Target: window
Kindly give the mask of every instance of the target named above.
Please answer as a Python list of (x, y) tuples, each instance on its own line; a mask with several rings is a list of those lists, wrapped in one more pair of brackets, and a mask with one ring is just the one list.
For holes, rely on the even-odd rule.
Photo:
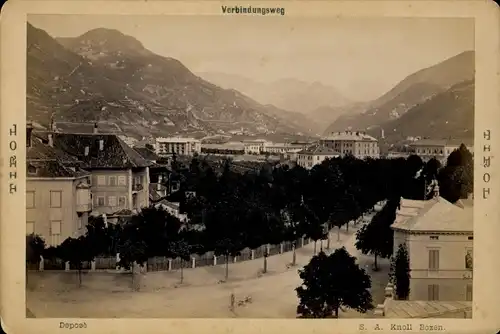
[(117, 184), (117, 177), (115, 176), (109, 176), (109, 185), (112, 186), (116, 186)]
[(35, 208), (35, 192), (33, 191), (27, 191), (26, 194), (26, 208)]
[(109, 196), (108, 199), (108, 205), (114, 207), (115, 207), (117, 203), (116, 200), (116, 196)]
[(77, 229), (82, 229), (83, 227), (83, 225), (82, 216), (78, 216), (77, 219)]
[(118, 205), (121, 207), (125, 207), (126, 205), (126, 197), (124, 196), (120, 196), (119, 199)]
[(431, 285), (428, 285), (428, 300), (431, 301), (438, 301), (439, 299), (439, 285), (435, 284)]
[(121, 186), (125, 186), (126, 184), (126, 176), (118, 176), (118, 185)]
[(101, 186), (107, 185), (106, 184), (106, 177), (104, 175), (101, 175), (97, 176), (97, 184)]
[(430, 240), (439, 240), (439, 236), (430, 236), (430, 238), (429, 236)]
[(466, 287), (466, 301), (472, 301), (473, 295), (473, 285), (471, 284), (467, 284)]
[(134, 179), (134, 184), (141, 184), (142, 179), (141, 176), (135, 176)]
[(28, 165), (27, 168), (28, 174), (32, 175), (36, 175), (37, 173), (37, 168), (31, 165)]
[(53, 208), (61, 208), (62, 196), (62, 192), (60, 191), (50, 191), (50, 207)]
[(104, 206), (105, 204), (105, 200), (104, 196), (98, 196), (97, 199), (97, 205), (100, 206)]
[(469, 240), (473, 240), (473, 236), (469, 236), (468, 239)]
[(465, 259), (465, 268), (469, 270), (472, 270), (473, 268), (473, 251), (472, 249), (468, 249), (466, 250)]
[(29, 235), (35, 233), (35, 222), (33, 221), (27, 221), (26, 224), (26, 234)]
[(439, 250), (429, 250), (429, 270), (434, 271), (440, 270), (439, 269)]
[(50, 245), (55, 246), (59, 245), (61, 240), (61, 221), (51, 221), (50, 224), (50, 232), (49, 230), (50, 238)]

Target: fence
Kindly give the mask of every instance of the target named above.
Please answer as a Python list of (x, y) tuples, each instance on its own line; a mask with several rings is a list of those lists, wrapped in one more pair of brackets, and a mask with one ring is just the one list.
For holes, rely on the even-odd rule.
[[(153, 272), (158, 271), (165, 271), (178, 270), (181, 268), (190, 268), (210, 266), (225, 264), (226, 260), (224, 255), (215, 256), (214, 252), (211, 251), (201, 255), (197, 254), (192, 254), (189, 261), (179, 259), (181, 258), (153, 257), (149, 258), (146, 264), (147, 271)], [(261, 258), (267, 253), (268, 256), (276, 255), (293, 250), (293, 242), (284, 242), (277, 245), (264, 245), (252, 250), (248, 248), (243, 249), (237, 256), (228, 258), (230, 262), (241, 262)], [(116, 269), (117, 265), (117, 257), (96, 257), (94, 262), (84, 261), (82, 270), (109, 270)], [(71, 270), (78, 269), (59, 259), (44, 259), (39, 267), (30, 265), (27, 270)], [(308, 244), (312, 241), (306, 238), (302, 238), (296, 241), (296, 248), (298, 249)]]

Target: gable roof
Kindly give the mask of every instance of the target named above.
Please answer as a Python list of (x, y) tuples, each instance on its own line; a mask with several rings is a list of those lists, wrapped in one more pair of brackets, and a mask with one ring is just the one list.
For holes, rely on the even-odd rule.
[(154, 161), (158, 160), (159, 158), (154, 151), (150, 150), (149, 148), (143, 147), (134, 147), (133, 149), (141, 156), (145, 159), (147, 160)]
[[(150, 183), (149, 186), (149, 197), (151, 201), (156, 202), (167, 196), (161, 196), (159, 192), (165, 192), (166, 194), (167, 189), (164, 185), (156, 183)], [(158, 184), (160, 187), (159, 191), (158, 189)]]
[(473, 140), (469, 139), (421, 139), (408, 144), (411, 146), (454, 146), (459, 147), (462, 143), (467, 147), (474, 147)]
[(317, 155), (339, 155), (341, 154), (328, 147), (318, 144), (316, 144), (299, 151), (298, 154)]
[[(81, 134), (53, 133), (53, 138), (54, 146), (63, 151), (74, 156), (78, 159), (86, 163), (87, 168), (122, 168), (149, 167), (152, 163), (145, 160), (142, 156), (120, 139), (117, 135), (109, 134)], [(103, 150), (100, 150), (100, 141), (102, 141)], [(85, 155), (86, 147), (88, 147), (88, 156)]]
[(74, 157), (43, 143), (39, 138), (32, 136), (31, 144), (32, 145), (26, 148), (26, 177), (53, 178), (61, 177), (68, 178), (75, 178), (90, 175), (89, 173), (81, 169), (81, 163)]
[(390, 226), (396, 230), (401, 230), (419, 232), (473, 232), (473, 212), (472, 207), (461, 208), (458, 206), (449, 202), (440, 196), (427, 201), (401, 199), (400, 207), (397, 213), (395, 222)]

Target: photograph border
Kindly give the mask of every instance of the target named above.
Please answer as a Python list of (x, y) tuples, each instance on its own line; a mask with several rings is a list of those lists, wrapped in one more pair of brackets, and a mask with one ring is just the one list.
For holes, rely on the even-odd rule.
[[(85, 323), (85, 328), (97, 333), (120, 332), (145, 332), (158, 333), (167, 331), (187, 333), (213, 332), (264, 333), (287, 332), (344, 333), (361, 332), (360, 324), (364, 324), (364, 331), (389, 332), (392, 324), (413, 324), (413, 330), (419, 331), (420, 324), (441, 325), (449, 332), (497, 332), (500, 328), (499, 312), (500, 296), (496, 287), (500, 273), (500, 267), (495, 264), (500, 255), (495, 243), (500, 234), (498, 185), (499, 179), (495, 171), (499, 168), (494, 158), (499, 152), (496, 135), (499, 131), (499, 74), (500, 26), (498, 6), (492, 1), (447, 0), (437, 1), (254, 1), (112, 1), (88, 0), (42, 1), (9, 1), (3, 7), (1, 25), (1, 97), (1, 163), (2, 189), (0, 196), (1, 216), (0, 243), (0, 311), (3, 330), (9, 333), (53, 333), (68, 329), (60, 328), (60, 323)], [(474, 229), (474, 267), (472, 319), (338, 319), (313, 319), (129, 319), (47, 318), (27, 319), (25, 291), (25, 235), (26, 142), (25, 130), (26, 118), (26, 44), (27, 14), (146, 15), (222, 15), (221, 5), (277, 5), (286, 8), (286, 15), (270, 18), (278, 20), (289, 17), (396, 17), (475, 18), (475, 100)], [(483, 163), (483, 158), (491, 158), (491, 165), (487, 168)]]

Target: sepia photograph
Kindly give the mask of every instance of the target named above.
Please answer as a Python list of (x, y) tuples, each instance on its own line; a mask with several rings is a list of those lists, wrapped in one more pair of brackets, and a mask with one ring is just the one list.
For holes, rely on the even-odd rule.
[(481, 42), (478, 36), (487, 30), (477, 21), (480, 14), (490, 23), (499, 18), (485, 14), (496, 6), (460, 6), (452, 13), (426, 15), (402, 14), (405, 7), (388, 16), (380, 9), (353, 16), (355, 4), (312, 8), (303, 3), (173, 3), (170, 7), (153, 1), (134, 13), (134, 5), (120, 13), (114, 6), (102, 3), (102, 12), (76, 7), (58, 11), (36, 6), (3, 17), (19, 25), (1, 36), (3, 46), (24, 35), (15, 65), (2, 64), (2, 108), (10, 101), (9, 113), (2, 113), (3, 168), (2, 251), (12, 250), (12, 268), (2, 256), (2, 293), (16, 286), (24, 313), (13, 320), (33, 324), (49, 319), (47, 330), (97, 329), (98, 320), (119, 319), (114, 331), (139, 329), (125, 325), (132, 319), (217, 321), (191, 330), (224, 329), (223, 324), (251, 332), (260, 328), (231, 324), (231, 320), (287, 321), (288, 327), (268, 327), (279, 332), (305, 324), (327, 331), (333, 325), (313, 320), (328, 319), (336, 324), (350, 324), (344, 331), (447, 331), (460, 320), (457, 329), (492, 325), (494, 287), (484, 289), (494, 277), (494, 229), (496, 204), (494, 164), (498, 86), (492, 52), (497, 32)]
[(473, 254), (474, 25), (471, 19), (272, 19), (268, 17), (166, 17), (57, 15), (29, 15), (27, 26), (26, 228), (27, 312), (32, 317), (185, 317), (332, 318), (386, 317), (395, 318), (471, 318)]

